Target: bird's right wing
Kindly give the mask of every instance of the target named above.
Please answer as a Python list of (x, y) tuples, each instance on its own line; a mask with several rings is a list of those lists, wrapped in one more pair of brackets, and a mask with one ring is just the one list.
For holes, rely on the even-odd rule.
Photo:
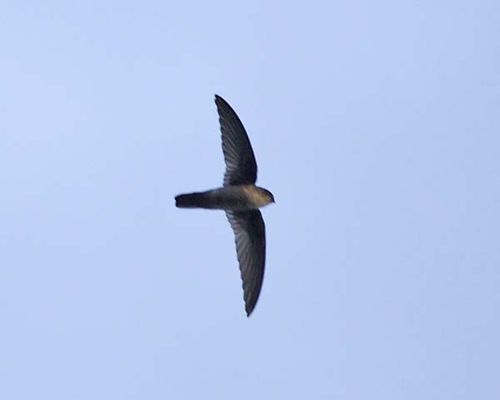
[(224, 178), (224, 186), (230, 185), (253, 184), (256, 182), (257, 174), (257, 166), (254, 154), (248, 137), (244, 127), (236, 113), (224, 99), (215, 94), (215, 101), (219, 117), (222, 140), (222, 145), (226, 167)]
[(226, 211), (226, 214), (235, 235), (235, 240), (237, 253), (243, 285), (245, 305), (247, 316), (251, 314), (258, 300), (262, 285), (264, 275), (265, 263), (265, 253), (266, 243), (264, 222), (260, 211), (255, 210), (249, 211)]

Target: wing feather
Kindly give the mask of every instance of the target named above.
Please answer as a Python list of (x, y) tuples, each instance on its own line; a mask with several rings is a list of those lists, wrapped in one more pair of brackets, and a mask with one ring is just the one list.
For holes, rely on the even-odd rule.
[(257, 166), (254, 154), (248, 136), (242, 123), (236, 113), (226, 101), (221, 97), (215, 94), (215, 101), (219, 117), (222, 141), (222, 146), (226, 167), (224, 178), (224, 185), (255, 184), (257, 176)]
[(257, 302), (262, 286), (265, 267), (265, 249), (266, 245), (265, 230), (265, 225), (260, 211), (255, 210), (249, 211), (226, 211), (226, 214), (235, 235), (235, 241), (237, 254), (243, 286), (245, 307), (248, 316), (251, 314)]

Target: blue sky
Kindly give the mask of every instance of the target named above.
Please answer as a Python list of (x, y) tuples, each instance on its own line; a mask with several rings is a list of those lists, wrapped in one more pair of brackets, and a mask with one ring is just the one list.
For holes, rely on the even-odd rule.
[[(0, 6), (0, 352), (0, 398), (7, 399), (336, 399), (500, 399), (500, 319), (500, 5), (494, 1), (358, 1), (325, 2), (115, 2), (2, 2)], [(221, 185), (224, 168), (214, 96), (219, 93), (235, 108), (247, 128), (259, 165), (258, 183), (274, 192), (277, 203), (263, 210), (268, 236), (267, 270), (261, 298), (251, 319), (245, 316), (232, 233), (223, 212), (175, 209), (173, 197), (180, 192), (209, 189)]]

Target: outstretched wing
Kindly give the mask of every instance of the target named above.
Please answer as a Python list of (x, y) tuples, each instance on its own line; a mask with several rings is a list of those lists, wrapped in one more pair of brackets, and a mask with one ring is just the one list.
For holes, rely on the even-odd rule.
[(236, 250), (243, 284), (245, 306), (247, 317), (251, 314), (258, 300), (262, 285), (265, 267), (265, 249), (266, 245), (265, 232), (265, 225), (260, 211), (255, 210), (249, 211), (226, 211), (226, 214), (235, 235)]
[(222, 146), (226, 167), (224, 178), (224, 185), (255, 184), (257, 176), (257, 166), (254, 154), (248, 137), (244, 127), (236, 113), (224, 99), (215, 94), (215, 101), (219, 117), (222, 140)]

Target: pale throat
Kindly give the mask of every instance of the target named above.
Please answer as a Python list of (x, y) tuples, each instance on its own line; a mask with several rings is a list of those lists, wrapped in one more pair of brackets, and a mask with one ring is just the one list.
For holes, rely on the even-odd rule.
[(243, 188), (251, 203), (257, 208), (259, 208), (267, 205), (271, 203), (271, 201), (267, 195), (254, 185), (248, 185)]

